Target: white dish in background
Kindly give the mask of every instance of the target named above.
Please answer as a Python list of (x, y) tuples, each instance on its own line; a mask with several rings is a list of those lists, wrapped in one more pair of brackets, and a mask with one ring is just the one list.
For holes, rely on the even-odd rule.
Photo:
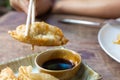
[(116, 24), (117, 25), (113, 24), (109, 24), (109, 23), (105, 25), (100, 29), (100, 30), (98, 34), (98, 41), (101, 47), (109, 56), (115, 60), (120, 63), (120, 45), (112, 43), (117, 40), (117, 35), (120, 34), (120, 25)]

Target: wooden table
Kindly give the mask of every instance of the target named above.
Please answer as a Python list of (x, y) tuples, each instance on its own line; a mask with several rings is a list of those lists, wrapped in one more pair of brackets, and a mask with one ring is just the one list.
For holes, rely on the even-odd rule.
[[(69, 41), (65, 47), (69, 49), (71, 49), (75, 51), (80, 53), (82, 57), (82, 60), (85, 62), (92, 68), (100, 74), (102, 75), (103, 79), (104, 80), (120, 80), (120, 64), (115, 61), (106, 54), (101, 48), (98, 42), (97, 37), (99, 29), (103, 26), (96, 26), (92, 27), (83, 25), (65, 24), (59, 22), (59, 20), (63, 19), (64, 18), (70, 18), (86, 20), (94, 21), (98, 22), (102, 22), (104, 21), (103, 19), (86, 17), (80, 16), (66, 15), (56, 14), (52, 14), (54, 15), (50, 15), (46, 18), (45, 16), (44, 19), (44, 20), (50, 24), (58, 26), (62, 29), (65, 35), (69, 40)], [(55, 48), (53, 47), (40, 47), (36, 46), (34, 51), (31, 50), (31, 45), (26, 44), (22, 43), (19, 42), (15, 40), (7, 33), (9, 31), (7, 30), (12, 30), (16, 28), (16, 26), (20, 25), (21, 24), (25, 23), (26, 19), (26, 15), (23, 13), (13, 12), (9, 12), (0, 18), (0, 59), (1, 63), (4, 62), (6, 62), (12, 59), (18, 58), (24, 56), (36, 53), (47, 49), (48, 48)], [(38, 19), (36, 20), (40, 21), (40, 19)]]

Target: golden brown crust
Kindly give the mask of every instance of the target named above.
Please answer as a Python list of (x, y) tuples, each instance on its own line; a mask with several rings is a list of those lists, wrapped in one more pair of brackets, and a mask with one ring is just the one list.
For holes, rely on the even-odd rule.
[(0, 73), (0, 80), (18, 80), (14, 74), (14, 73), (11, 68), (7, 67), (3, 69)]
[(66, 44), (68, 41), (64, 36), (62, 31), (58, 27), (50, 25), (44, 22), (36, 22), (32, 25), (30, 25), (30, 29), (29, 34), (26, 38), (26, 36), (24, 36), (25, 32), (25, 25), (21, 25), (16, 28), (16, 30), (10, 31), (9, 32), (9, 33), (13, 38), (22, 42), (34, 45), (41, 46), (57, 46)]
[(10, 67), (7, 67), (1, 70), (0, 75), (0, 80), (59, 80), (59, 79), (49, 74), (45, 73), (33, 73), (32, 70), (32, 66), (20, 66), (19, 69), (17, 78), (14, 73)]
[(18, 80), (60, 80), (55, 77), (49, 74), (45, 73), (32, 73), (32, 67), (30, 66), (21, 66), (19, 69)]

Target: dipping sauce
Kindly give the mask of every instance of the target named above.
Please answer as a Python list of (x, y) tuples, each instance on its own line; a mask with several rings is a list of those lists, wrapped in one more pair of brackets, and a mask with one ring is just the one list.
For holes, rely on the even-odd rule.
[(73, 67), (74, 67), (75, 64), (74, 64), (70, 61), (63, 59), (51, 59), (53, 60), (49, 60), (45, 62), (42, 66), (43, 68), (51, 70), (62, 70), (69, 69)]

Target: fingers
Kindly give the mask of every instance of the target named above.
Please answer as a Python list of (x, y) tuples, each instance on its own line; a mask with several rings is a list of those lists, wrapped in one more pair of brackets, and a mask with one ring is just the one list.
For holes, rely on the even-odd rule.
[(46, 13), (52, 6), (52, 0), (36, 0), (36, 13), (37, 15), (40, 14), (38, 15)]
[(27, 12), (28, 8), (29, 0), (10, 0), (10, 5), (15, 9), (18, 11), (21, 11), (27, 13), (28, 11)]
[[(36, 16), (39, 14), (43, 14), (49, 10), (52, 6), (52, 0), (36, 0), (36, 6), (35, 4), (36, 8), (35, 10)], [(10, 5), (18, 11), (22, 11), (26, 13), (27, 14), (28, 14), (28, 10), (29, 2), (31, 0), (10, 0)]]
[(27, 15), (28, 12), (29, 0), (18, 0), (20, 5), (19, 6)]
[(16, 3), (17, 0), (10, 0), (10, 5), (15, 9), (18, 11), (19, 11), (23, 10), (19, 7), (18, 6)]

